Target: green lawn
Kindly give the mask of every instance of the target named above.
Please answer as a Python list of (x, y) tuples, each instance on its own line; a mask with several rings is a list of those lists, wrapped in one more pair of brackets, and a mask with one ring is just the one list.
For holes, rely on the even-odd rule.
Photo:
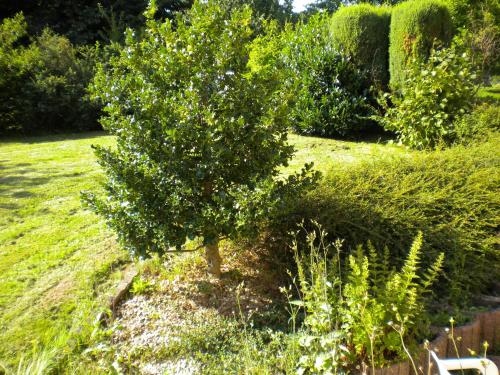
[(380, 142), (375, 140), (370, 142), (353, 142), (314, 137), (307, 137), (291, 134), (289, 137), (290, 142), (296, 147), (296, 153), (287, 170), (291, 171), (298, 170), (306, 163), (314, 162), (314, 168), (322, 172), (328, 171), (329, 169), (356, 163), (362, 160), (389, 156), (399, 154), (406, 152), (405, 148), (395, 145), (390, 145), (385, 142)]
[(101, 173), (90, 148), (91, 143), (110, 144), (113, 138), (96, 133), (92, 134), (42, 137), (19, 140), (0, 141), (0, 357), (1, 361), (12, 362), (27, 348), (40, 343), (51, 342), (61, 332), (79, 328), (80, 320), (95, 315), (95, 304), (103, 301), (102, 291), (111, 289), (109, 285), (119, 276), (118, 265), (125, 258), (123, 253), (117, 246), (111, 234), (94, 214), (82, 209), (79, 196), (81, 190), (95, 187), (101, 178)]
[(479, 91), (479, 97), (483, 99), (487, 99), (500, 100), (500, 77), (498, 76), (493, 76), (491, 80), (491, 86), (481, 87)]
[[(63, 333), (63, 347), (73, 333), (82, 329), (82, 322), (94, 317), (98, 308), (102, 307), (113, 286), (119, 278), (121, 266), (128, 257), (117, 246), (112, 235), (94, 214), (81, 208), (79, 194), (81, 190), (96, 188), (102, 176), (91, 149), (90, 144), (110, 145), (114, 139), (101, 133), (89, 133), (80, 135), (61, 135), (0, 141), (0, 357), (0, 361), (14, 363), (26, 349), (38, 344), (50, 343)], [(306, 162), (314, 161), (317, 169), (324, 171), (333, 166), (381, 156), (404, 152), (402, 148), (379, 143), (347, 142), (292, 135), (291, 142), (296, 145), (297, 152), (287, 171), (298, 169)]]

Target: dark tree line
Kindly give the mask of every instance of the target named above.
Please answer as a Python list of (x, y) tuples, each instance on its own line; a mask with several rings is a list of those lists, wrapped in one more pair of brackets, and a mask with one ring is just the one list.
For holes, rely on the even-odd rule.
[[(39, 34), (44, 28), (48, 27), (58, 34), (67, 36), (74, 44), (87, 44), (99, 40), (107, 41), (113, 37), (113, 33), (122, 33), (126, 26), (137, 28), (144, 22), (143, 12), (147, 5), (148, 0), (136, 0), (132, 1), (120, 0), (19, 0), (5, 0), (0, 3), (0, 18), (12, 17), (19, 12), (23, 12), (28, 24), (28, 31), (30, 35)], [(159, 17), (172, 17), (175, 12), (184, 10), (192, 6), (192, 0), (158, 0)]]
[[(147, 6), (149, 0), (42, 0), (2, 0), (0, 4), (0, 19), (12, 17), (19, 12), (23, 12), (28, 25), (28, 35), (38, 35), (47, 27), (56, 33), (65, 36), (74, 44), (88, 44), (97, 41), (107, 42), (120, 40), (126, 27), (137, 29), (142, 27), (145, 21), (143, 13)], [(256, 13), (267, 18), (274, 18), (283, 22), (292, 16), (293, 0), (285, 0), (282, 5), (279, 0), (220, 0), (231, 6), (236, 6), (250, 3)], [(158, 11), (156, 15), (157, 19), (168, 18), (173, 18), (176, 12), (188, 10), (192, 5), (194, 0), (156, 0)]]

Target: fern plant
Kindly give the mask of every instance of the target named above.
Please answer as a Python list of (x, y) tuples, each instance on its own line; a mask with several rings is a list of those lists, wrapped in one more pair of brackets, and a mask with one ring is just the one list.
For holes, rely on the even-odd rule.
[[(303, 309), (305, 316), (303, 328), (299, 335), (299, 343), (304, 354), (299, 361), (298, 373), (333, 373), (338, 371), (353, 370), (358, 366), (376, 368), (397, 359), (407, 358), (411, 354), (409, 349), (418, 337), (419, 327), (425, 324), (425, 310), (426, 294), (432, 292), (430, 288), (440, 274), (444, 257), (441, 253), (432, 265), (422, 273), (420, 269), (420, 255), (424, 236), (419, 232), (413, 243), (400, 271), (387, 267), (388, 248), (380, 252), (368, 242), (366, 255), (363, 246), (358, 247), (356, 252), (348, 257), (344, 272), (341, 263), (341, 250), (342, 244), (339, 240), (332, 245), (325, 242), (326, 234), (317, 223), (317, 230), (307, 234), (307, 251), (299, 251), (298, 241), (294, 241), (293, 246), (298, 271), (297, 287), (300, 292), (300, 300), (292, 302)], [(332, 257), (332, 247), (335, 251)]]

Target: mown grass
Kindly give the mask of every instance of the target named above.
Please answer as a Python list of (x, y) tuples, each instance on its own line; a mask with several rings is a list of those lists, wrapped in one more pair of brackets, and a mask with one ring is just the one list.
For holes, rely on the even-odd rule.
[(113, 138), (97, 133), (78, 135), (68, 135), (4, 140), (0, 142), (0, 341), (0, 361), (13, 364), (33, 347), (53, 344), (63, 331), (69, 340), (72, 329), (77, 330), (81, 320), (92, 319), (95, 310), (106, 299), (102, 295), (119, 277), (119, 266), (126, 257), (116, 244), (112, 235), (95, 215), (82, 208), (79, 195), (81, 190), (95, 187), (102, 177), (90, 147), (91, 143), (110, 144)]
[(497, 83), (493, 85), (488, 87), (484, 87), (479, 90), (478, 95), (480, 98), (485, 99), (489, 99), (500, 100), (500, 83)]
[(492, 100), (496, 100), (496, 101), (500, 100), (500, 76), (496, 75), (492, 77), (491, 78), (491, 84), (492, 85), (488, 86), (481, 87), (478, 93), (479, 98), (481, 99)]
[[(0, 140), (0, 358), (0, 362), (14, 365), (34, 347), (57, 345), (68, 351), (67, 344), (75, 336), (81, 335), (82, 324), (89, 324), (98, 309), (105, 305), (106, 295), (120, 276), (120, 264), (127, 258), (101, 220), (81, 206), (80, 190), (95, 189), (103, 177), (90, 146), (94, 144), (111, 145), (114, 139), (101, 133), (88, 133), (77, 135), (60, 135)], [(377, 157), (383, 154), (403, 153), (404, 149), (377, 142), (348, 142), (291, 135), (290, 140), (297, 148), (296, 155), (285, 172), (300, 169), (304, 163), (313, 161), (319, 170), (326, 171), (333, 166)]]
[(352, 165), (363, 161), (376, 159), (385, 156), (399, 155), (408, 153), (407, 149), (396, 145), (390, 144), (382, 139), (374, 138), (369, 141), (346, 141), (314, 137), (307, 137), (291, 134), (288, 139), (296, 147), (296, 152), (294, 157), (290, 162), (286, 172), (290, 172), (298, 170), (306, 163), (314, 162), (314, 168), (322, 173), (326, 173), (333, 168), (336, 168), (342, 165)]

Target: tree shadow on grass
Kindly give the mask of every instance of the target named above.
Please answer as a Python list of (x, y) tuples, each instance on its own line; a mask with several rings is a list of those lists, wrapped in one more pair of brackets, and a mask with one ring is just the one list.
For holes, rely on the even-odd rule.
[(1, 144), (17, 143), (34, 144), (39, 144), (55, 142), (67, 141), (76, 140), (80, 140), (103, 137), (110, 135), (103, 131), (92, 131), (94, 132), (72, 133), (50, 134), (45, 135), (29, 136), (14, 136), (0, 139)]
[(28, 198), (36, 196), (34, 193), (27, 191), (18, 191), (13, 193), (10, 195), (14, 198)]
[[(9, 164), (7, 165), (2, 163), (6, 163), (10, 161), (8, 160), (0, 160), (0, 170), (12, 170), (12, 169), (16, 170), (19, 168), (23, 168), (32, 165), (31, 163), (21, 163)], [(27, 170), (27, 172), (32, 171), (34, 170)], [(1, 178), (1, 174), (0, 176)]]
[(53, 180), (53, 177), (31, 177), (25, 176), (21, 174), (14, 174), (12, 175), (4, 176), (0, 177), (0, 194), (4, 194), (14, 189), (18, 189), (34, 187), (46, 184), (52, 180)]
[(316, 138), (331, 139), (337, 141), (342, 141), (363, 143), (374, 144), (385, 144), (396, 139), (396, 135), (390, 131), (386, 131), (381, 128), (377, 127), (372, 129), (368, 129), (362, 132), (356, 134), (352, 134), (347, 136), (335, 136), (327, 137), (319, 135), (315, 135), (299, 134), (303, 137), (311, 137)]
[[(48, 169), (22, 168), (33, 164), (25, 163), (21, 163), (17, 164), (11, 165), (7, 167), (0, 165), (0, 168), (5, 170), (0, 173), (0, 185), (6, 185), (11, 187), (24, 188), (42, 185), (57, 179), (72, 178), (84, 175), (84, 172), (57, 173), (61, 170), (59, 169)], [(35, 176), (30, 176), (27, 174), (34, 174), (34, 173), (43, 175), (43, 177)], [(0, 192), (2, 192), (2, 188), (0, 186)]]
[(17, 210), (20, 206), (17, 204), (15, 204), (10, 202), (8, 203), (0, 203), (0, 209), (3, 209), (11, 211), (13, 210)]

